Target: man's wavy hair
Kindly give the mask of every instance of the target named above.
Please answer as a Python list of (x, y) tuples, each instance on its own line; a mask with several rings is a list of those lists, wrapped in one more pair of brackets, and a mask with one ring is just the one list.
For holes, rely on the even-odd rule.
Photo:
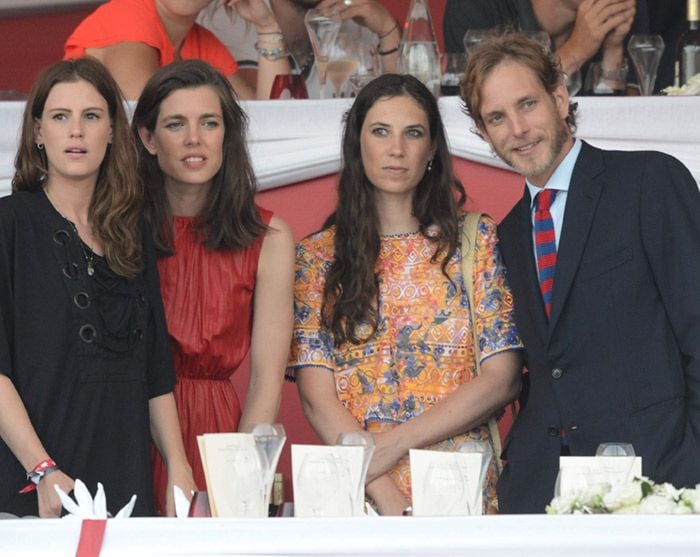
[(106, 101), (112, 128), (112, 139), (101, 165), (88, 211), (88, 217), (94, 235), (102, 247), (107, 263), (116, 274), (129, 278), (135, 277), (143, 269), (142, 252), (142, 241), (139, 223), (142, 206), (142, 197), (136, 172), (136, 159), (134, 146), (123, 104), (123, 99), (118, 86), (105, 67), (98, 61), (89, 57), (62, 61), (52, 65), (42, 72), (33, 86), (26, 103), (19, 146), (15, 162), (15, 173), (12, 183), (13, 191), (35, 191), (41, 189), (48, 174), (48, 162), (45, 150), (39, 150), (36, 145), (35, 131), (37, 122), (41, 119), (48, 95), (56, 84), (83, 81), (90, 83)]
[[(403, 96), (411, 97), (424, 111), (427, 117), (431, 142), (435, 149), (431, 170), (427, 171), (418, 184), (413, 199), (413, 214), (419, 223), (419, 232), (436, 245), (432, 261), (441, 260), (441, 268), (447, 277), (446, 266), (458, 247), (460, 234), (457, 209), (465, 200), (464, 188), (453, 176), (450, 155), (440, 114), (435, 98), (421, 82), (409, 75), (385, 74), (373, 80), (361, 90), (346, 117), (342, 148), (343, 165), (338, 184), (338, 201), (335, 213), (327, 220), (326, 225), (335, 224), (334, 259), (328, 273), (323, 295), (322, 313), (324, 326), (330, 330), (336, 343), (349, 342), (359, 344), (374, 336), (378, 327), (378, 278), (375, 268), (380, 249), (379, 221), (375, 198), (375, 187), (369, 180), (364, 169), (361, 152), (361, 131), (367, 114), (377, 101)], [(372, 332), (363, 338), (358, 334), (359, 326), (369, 323)]]
[(132, 132), (136, 141), (138, 156), (138, 172), (143, 182), (145, 195), (145, 213), (152, 226), (155, 246), (159, 256), (174, 255), (172, 216), (164, 185), (164, 175), (158, 163), (157, 157), (148, 152), (139, 137), (139, 129), (144, 128), (153, 133), (156, 128), (162, 102), (176, 90), (210, 87), (217, 95), (220, 100), (224, 124), (223, 152), (221, 167), (214, 177), (203, 207), (195, 222), (196, 230), (208, 248), (220, 250), (244, 248), (252, 243), (267, 230), (255, 205), (257, 183), (250, 161), (246, 143), (247, 118), (236, 98), (230, 83), (226, 78), (204, 61), (192, 59), (172, 63), (158, 70), (147, 82), (136, 106), (132, 121)]
[[(551, 95), (564, 79), (564, 74), (557, 58), (543, 49), (540, 43), (511, 29), (497, 29), (473, 49), (469, 56), (463, 77), (460, 84), (460, 96), (465, 104), (465, 111), (473, 120), (479, 130), (484, 129), (485, 124), (481, 115), (482, 97), (482, 90), (484, 83), (492, 71), (503, 62), (510, 61), (519, 63), (530, 69), (547, 92)], [(572, 135), (576, 130), (576, 103), (570, 103), (566, 123)]]

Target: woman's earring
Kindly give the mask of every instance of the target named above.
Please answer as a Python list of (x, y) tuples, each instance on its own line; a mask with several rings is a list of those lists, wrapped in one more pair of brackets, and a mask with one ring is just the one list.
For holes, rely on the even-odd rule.
[(432, 169), (433, 165), (433, 161), (432, 159), (428, 161), (427, 168), (427, 172), (430, 173)]
[(44, 148), (44, 144), (42, 143), (36, 143), (36, 146), (38, 150), (43, 150)]

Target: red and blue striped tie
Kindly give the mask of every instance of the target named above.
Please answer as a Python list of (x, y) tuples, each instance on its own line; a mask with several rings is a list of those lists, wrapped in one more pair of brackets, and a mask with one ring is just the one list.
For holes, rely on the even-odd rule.
[(556, 248), (555, 233), (550, 208), (556, 194), (556, 190), (544, 189), (536, 195), (536, 208), (534, 220), (535, 232), (535, 244), (540, 286), (546, 313), (549, 318), (551, 312), (552, 294), (557, 253)]

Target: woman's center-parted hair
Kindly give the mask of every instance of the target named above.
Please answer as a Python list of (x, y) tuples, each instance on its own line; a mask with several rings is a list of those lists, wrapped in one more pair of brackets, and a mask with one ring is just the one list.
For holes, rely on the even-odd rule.
[(412, 214), (418, 222), (420, 232), (436, 245), (432, 261), (440, 259), (443, 272), (458, 246), (459, 237), (457, 208), (464, 200), (464, 188), (452, 175), (451, 159), (437, 101), (425, 85), (410, 75), (385, 74), (373, 80), (361, 90), (346, 116), (342, 145), (343, 164), (338, 183), (338, 201), (336, 210), (326, 222), (326, 226), (335, 225), (335, 241), (334, 260), (329, 270), (324, 290), (322, 311), (324, 324), (332, 333), (336, 342), (360, 343), (368, 339), (359, 337), (357, 333), (361, 324), (370, 323), (374, 335), (377, 325), (377, 278), (375, 270), (380, 244), (380, 226), (375, 199), (374, 185), (368, 179), (363, 166), (361, 146), (362, 128), (368, 113), (377, 101), (403, 96), (411, 98), (425, 111), (429, 127), (430, 139), (435, 151), (432, 163), (416, 187), (412, 202)]
[(255, 206), (256, 179), (251, 165), (246, 143), (247, 118), (237, 99), (228, 79), (202, 60), (185, 60), (175, 62), (158, 70), (148, 81), (135, 108), (132, 123), (132, 132), (137, 143), (138, 159), (138, 171), (144, 186), (145, 198), (145, 213), (153, 228), (155, 246), (160, 255), (170, 255), (174, 253), (172, 230), (172, 217), (165, 190), (164, 176), (156, 157), (148, 152), (139, 137), (139, 129), (144, 128), (151, 132), (155, 131), (162, 102), (174, 91), (204, 87), (209, 87), (214, 90), (220, 100), (224, 126), (224, 138), (222, 148), (222, 164), (209, 188), (204, 206), (195, 223), (196, 228), (206, 246), (212, 249), (239, 249), (249, 245), (264, 233), (266, 229)]
[(93, 234), (99, 240), (110, 268), (120, 276), (135, 277), (143, 268), (141, 235), (138, 223), (142, 198), (135, 167), (135, 152), (121, 93), (116, 83), (105, 67), (98, 61), (89, 57), (75, 59), (60, 61), (46, 68), (39, 76), (30, 91), (24, 112), (20, 142), (15, 162), (15, 174), (12, 181), (13, 191), (35, 191), (43, 187), (48, 171), (46, 152), (37, 148), (35, 141), (36, 122), (41, 119), (49, 93), (57, 84), (84, 81), (93, 86), (106, 102), (112, 129), (112, 138), (101, 164), (88, 212)]

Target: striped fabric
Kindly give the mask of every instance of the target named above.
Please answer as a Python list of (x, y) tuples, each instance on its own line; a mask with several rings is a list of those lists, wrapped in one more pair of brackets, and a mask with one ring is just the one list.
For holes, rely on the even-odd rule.
[(550, 208), (556, 194), (556, 190), (544, 189), (536, 195), (536, 205), (534, 221), (535, 231), (535, 244), (540, 287), (547, 316), (551, 313), (552, 294), (557, 254), (556, 250), (555, 233)]

